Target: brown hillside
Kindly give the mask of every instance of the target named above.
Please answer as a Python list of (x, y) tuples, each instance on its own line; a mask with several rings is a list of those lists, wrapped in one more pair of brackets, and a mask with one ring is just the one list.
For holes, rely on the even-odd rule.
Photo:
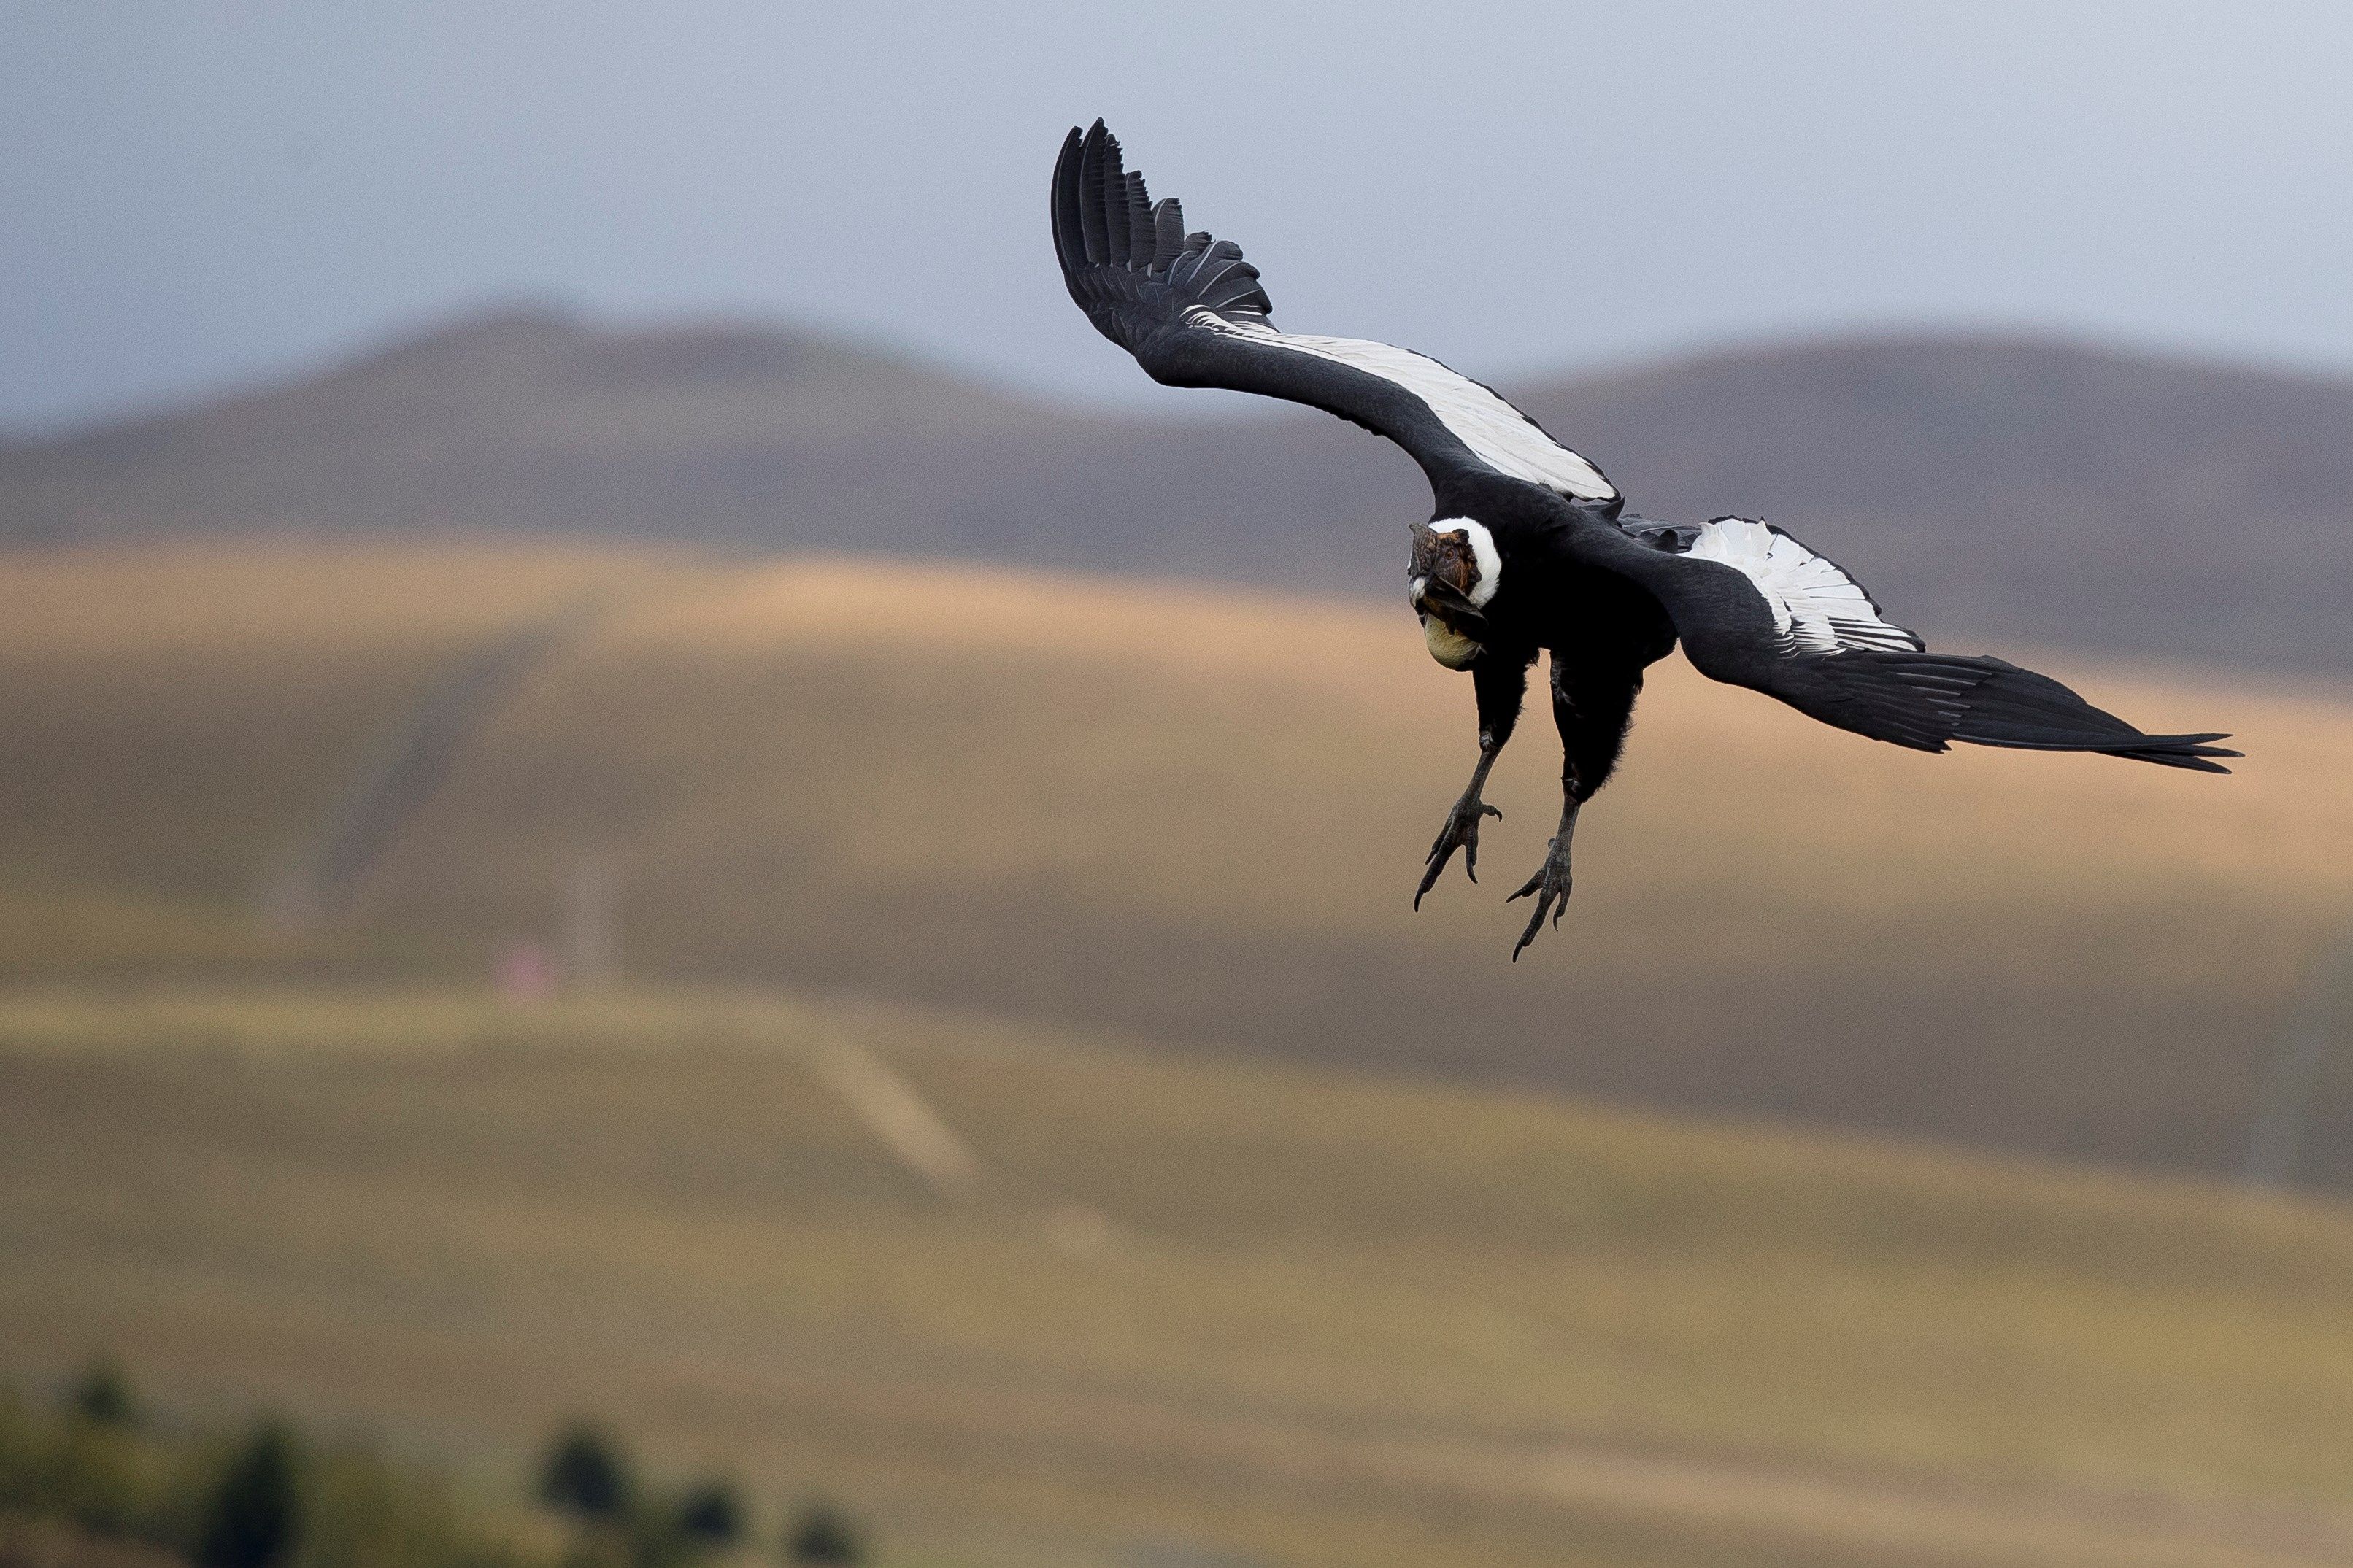
[[(762, 1501), (823, 1490), (873, 1522), (883, 1568), (2326, 1568), (2351, 1560), (2353, 1215), (2341, 1205), (1594, 1110), (1553, 1099), (1156, 1050), (955, 1012), (712, 992), (622, 991), (522, 1009), (473, 991), (206, 991), (0, 998), (0, 1369), (49, 1385), (100, 1344), (115, 1348), (170, 1409), (268, 1408), (478, 1459), (481, 1492), (508, 1497), (548, 1429), (587, 1411), (644, 1445), (660, 1479), (724, 1468)], [(844, 1051), (930, 1110), (975, 1172), (953, 1193), (923, 1181), (839, 1089)]]
[[(70, 552), (17, 560), (0, 574), (0, 602), (26, 608), (0, 641), (8, 753), (0, 772), (0, 915), (16, 910), (0, 958), (24, 978), (138, 971), (143, 951), (202, 973), (328, 958), (261, 943), (253, 891), (326, 818), (338, 794), (464, 647), (596, 585), (623, 597), (590, 632), (559, 647), (506, 699), (370, 879), (334, 950), (376, 972), (481, 976), (498, 941), (546, 928), (556, 888), (586, 858), (615, 868), (628, 973), (858, 989), (1272, 1053), (1525, 1081), (1656, 1103), (1788, 1115), (2062, 1154), (2221, 1171), (2241, 1159), (2253, 1092), (2307, 967), (2353, 912), (2353, 710), (2327, 700), (2054, 663), (2099, 700), (2154, 728), (2234, 728), (2252, 755), (2228, 780), (2092, 759), (1970, 751), (1940, 759), (1870, 744), (1666, 665), (1644, 702), (1626, 772), (1587, 816), (1570, 917), (1515, 967), (1505, 959), (1521, 917), (1502, 900), (1535, 861), (1555, 813), (1556, 752), (1539, 715), (1505, 757), (1478, 888), (1451, 877), (1419, 916), (1409, 906), (1422, 852), (1471, 762), (1470, 700), (1396, 609), (1084, 577), (825, 559), (754, 567), (469, 547), (429, 552)], [(2323, 1083), (2308, 1176), (2352, 1183), (2353, 1051)]]

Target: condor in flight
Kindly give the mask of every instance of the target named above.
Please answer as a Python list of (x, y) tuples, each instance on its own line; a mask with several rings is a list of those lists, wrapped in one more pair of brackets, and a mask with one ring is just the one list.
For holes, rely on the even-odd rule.
[(2029, 750), (2089, 752), (2220, 773), (2222, 733), (2153, 736), (2088, 703), (2056, 680), (1993, 658), (1930, 654), (1917, 635), (1893, 623), (1846, 571), (1771, 524), (1731, 515), (1687, 526), (1638, 518), (1601, 471), (1487, 387), (1428, 357), (1379, 342), (1278, 331), (1269, 298), (1237, 244), (1187, 230), (1176, 200), (1150, 201), (1142, 174), (1124, 170), (1119, 142), (1101, 122), (1068, 136), (1053, 175), (1053, 239), (1071, 294), (1095, 327), (1164, 384), (1230, 388), (1316, 406), (1398, 443), (1422, 467), (1434, 494), (1433, 518), (1413, 529), (1408, 596), (1436, 660), (1472, 675), (1479, 722), (1479, 761), (1426, 858), (1416, 907), (1459, 849), (1474, 881), (1476, 851), (1485, 779), (1515, 725), (1535, 656), (1549, 653), (1552, 707), (1564, 748), (1564, 811), (1542, 866), (1512, 897), (1535, 899), (1514, 960), (1570, 895), (1570, 839), (1582, 805), (1607, 781), (1620, 753), (1645, 668), (1681, 645), (1703, 675), (1772, 695), (1816, 720), (1878, 740), (1936, 752), (1957, 742)]

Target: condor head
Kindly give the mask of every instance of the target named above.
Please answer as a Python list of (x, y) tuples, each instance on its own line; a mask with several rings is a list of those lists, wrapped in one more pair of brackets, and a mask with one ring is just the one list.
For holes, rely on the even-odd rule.
[(1482, 653), (1486, 624), (1483, 609), (1500, 586), (1501, 559), (1490, 531), (1473, 520), (1454, 517), (1417, 525), (1413, 530), (1409, 598), (1423, 626), (1426, 644), (1434, 659), (1448, 668), (1467, 669)]

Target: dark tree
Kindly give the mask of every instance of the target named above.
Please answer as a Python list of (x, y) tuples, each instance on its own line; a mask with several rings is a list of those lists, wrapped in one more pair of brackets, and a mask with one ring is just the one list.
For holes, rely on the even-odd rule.
[(852, 1520), (824, 1500), (814, 1500), (799, 1509), (786, 1536), (785, 1553), (787, 1563), (853, 1565), (865, 1562), (867, 1552), (859, 1530)]
[(539, 1499), (550, 1506), (588, 1520), (611, 1521), (627, 1511), (634, 1491), (627, 1461), (617, 1446), (595, 1426), (580, 1422), (566, 1429), (554, 1441), (543, 1464), (538, 1489)]
[(137, 1403), (128, 1379), (119, 1363), (110, 1358), (99, 1358), (87, 1366), (69, 1394), (68, 1405), (74, 1415), (96, 1425), (126, 1427), (137, 1424)]
[(691, 1488), (678, 1501), (675, 1517), (677, 1531), (690, 1542), (706, 1548), (723, 1548), (735, 1544), (744, 1533), (744, 1510), (736, 1488), (723, 1479), (709, 1479)]
[(302, 1526), (301, 1461), (292, 1435), (277, 1423), (264, 1423), (233, 1457), (204, 1507), (194, 1558), (199, 1568), (271, 1568), (288, 1560), (297, 1544)]

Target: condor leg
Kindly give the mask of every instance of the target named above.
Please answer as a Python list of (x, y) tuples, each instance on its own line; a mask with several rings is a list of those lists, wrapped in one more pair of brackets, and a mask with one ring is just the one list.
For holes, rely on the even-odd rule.
[(1535, 910), (1513, 950), (1514, 962), (1532, 943), (1549, 917), (1556, 930), (1572, 890), (1571, 842), (1581, 807), (1608, 780), (1620, 755), (1642, 679), (1641, 669), (1580, 668), (1555, 653), (1550, 660), (1553, 708), (1564, 751), (1564, 811), (1539, 869), (1506, 901), (1534, 897)]
[(1466, 874), (1474, 884), (1478, 831), (1483, 816), (1502, 817), (1500, 810), (1483, 802), (1482, 792), (1493, 765), (1516, 724), (1525, 692), (1527, 660), (1484, 654), (1472, 667), (1479, 716), (1479, 758), (1470, 783), (1451, 809), (1426, 859), (1426, 868), (1413, 900), (1417, 910), (1458, 848), (1464, 854)]

